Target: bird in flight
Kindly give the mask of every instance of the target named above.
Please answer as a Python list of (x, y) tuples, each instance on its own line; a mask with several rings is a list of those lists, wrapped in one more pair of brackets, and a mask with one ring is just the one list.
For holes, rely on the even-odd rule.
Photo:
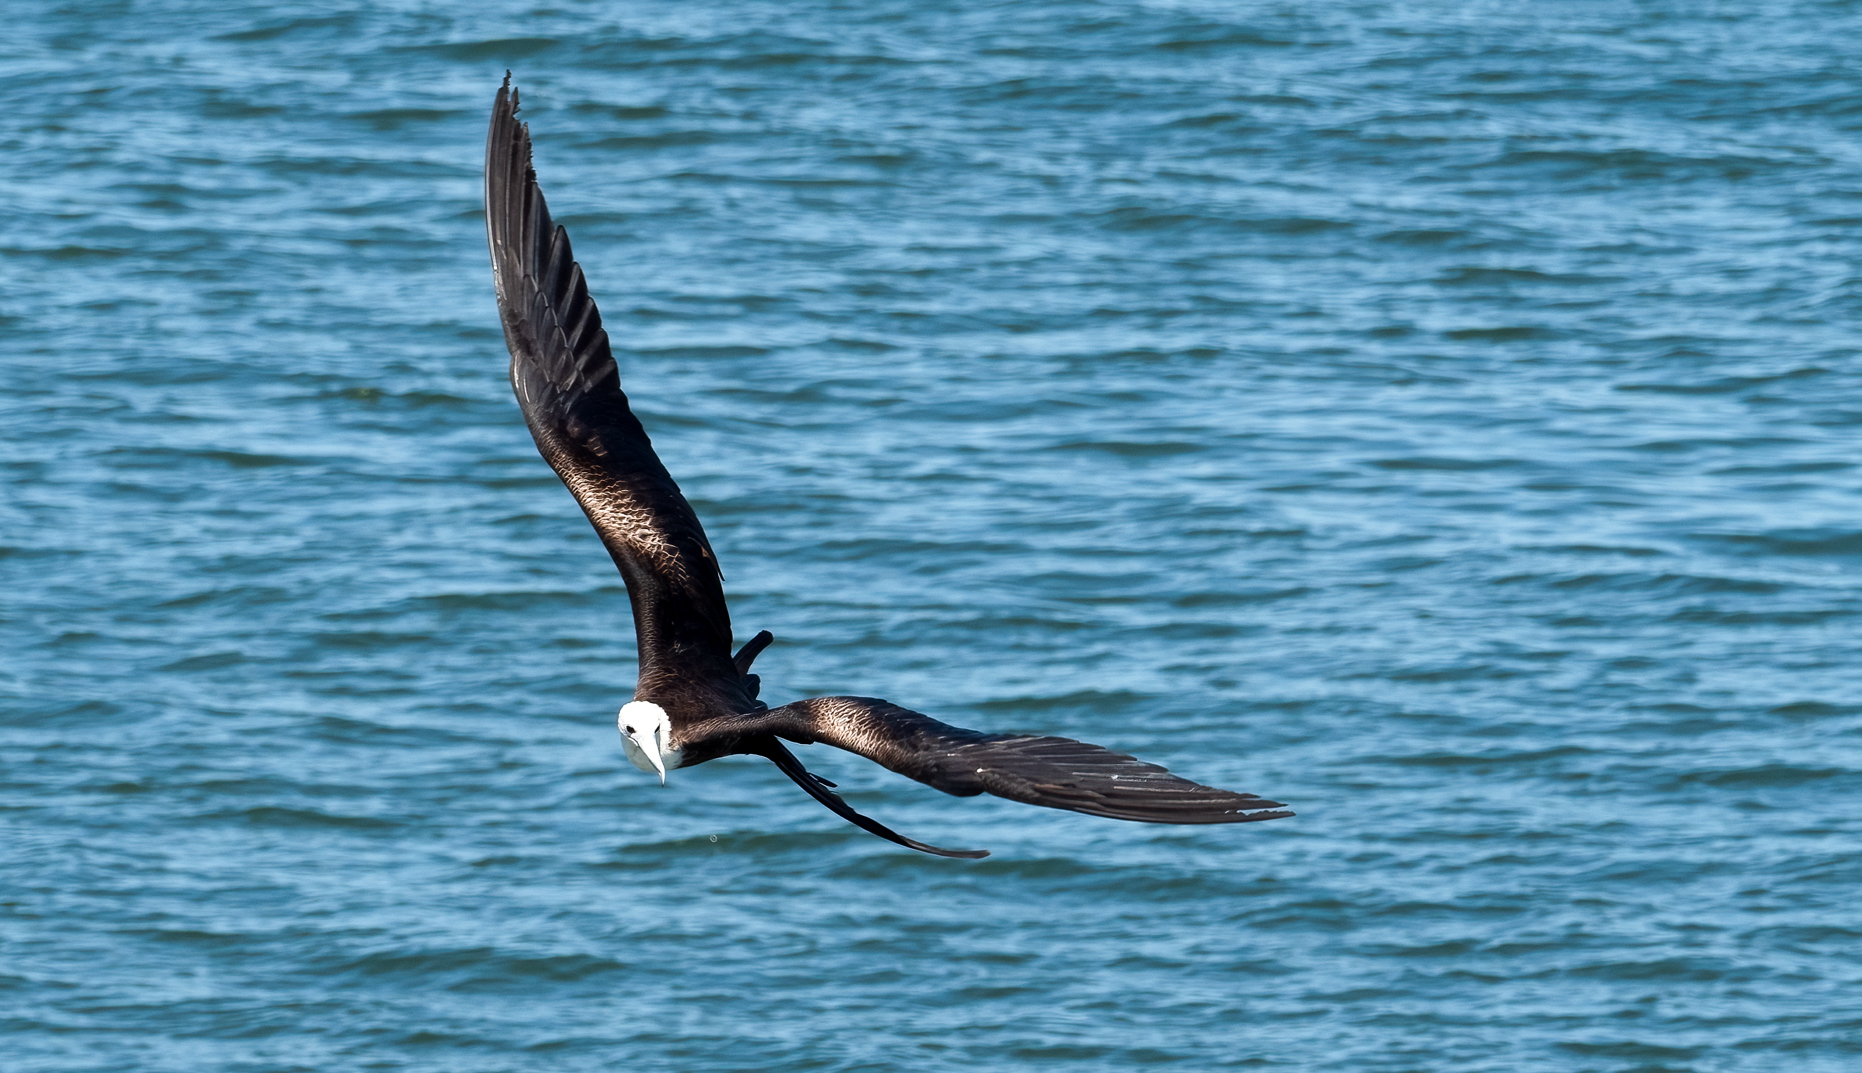
[(637, 634), (640, 670), (634, 696), (618, 713), (625, 754), (639, 769), (660, 775), (728, 755), (764, 756), (817, 801), (852, 824), (901, 846), (945, 857), (982, 858), (988, 851), (942, 849), (903, 836), (852, 809), (823, 777), (810, 773), (783, 743), (828, 743), (949, 794), (970, 797), (985, 792), (1023, 803), (1133, 821), (1172, 824), (1242, 823), (1290, 816), (1277, 802), (1188, 782), (1158, 766), (1094, 745), (1060, 737), (987, 733), (955, 727), (881, 699), (855, 696), (814, 697), (772, 708), (758, 700), (759, 678), (749, 668), (773, 636), (760, 631), (732, 655), (732, 632), (719, 565), (698, 518), (653, 449), (622, 390), (606, 332), (564, 228), (554, 224), (536, 179), (527, 124), (517, 121), (518, 95), (507, 74), (492, 111), (486, 151), (485, 208), (497, 302), (509, 351), (511, 383), (538, 449), (582, 507), (625, 580)]

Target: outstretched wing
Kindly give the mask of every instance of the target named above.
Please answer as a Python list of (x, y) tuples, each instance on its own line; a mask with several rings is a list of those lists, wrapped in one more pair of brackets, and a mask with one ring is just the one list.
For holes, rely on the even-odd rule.
[(553, 223), (532, 167), (529, 128), (517, 120), (518, 96), (507, 75), (494, 103), (487, 143), (485, 179), (486, 218), (497, 299), (511, 360), (511, 382), (537, 447), (579, 502), (625, 578), (634, 612), (643, 679), (680, 668), (709, 677), (731, 677), (730, 626), (718, 565), (700, 522), (656, 454), (623, 393), (607, 337), (564, 229)]
[(956, 796), (971, 796), (985, 792), (1024, 803), (1132, 821), (1174, 824), (1238, 823), (1287, 817), (1279, 802), (1198, 784), (1170, 774), (1166, 769), (1095, 745), (1059, 737), (987, 734), (946, 724), (876, 698), (834, 696), (809, 699), (760, 713), (756, 721), (780, 736), (802, 743), (819, 741), (859, 754), (891, 770)]

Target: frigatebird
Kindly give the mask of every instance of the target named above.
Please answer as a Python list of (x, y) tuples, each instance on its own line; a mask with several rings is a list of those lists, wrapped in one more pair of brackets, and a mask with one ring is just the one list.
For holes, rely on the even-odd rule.
[(535, 176), (528, 125), (517, 120), (518, 96), (508, 73), (494, 103), (487, 143), (484, 202), (497, 302), (511, 359), (511, 383), (537, 447), (582, 507), (625, 580), (637, 634), (639, 673), (634, 697), (619, 710), (617, 722), (626, 754), (639, 769), (660, 775), (728, 755), (764, 756), (818, 802), (868, 832), (905, 847), (946, 857), (981, 858), (988, 851), (943, 849), (904, 837), (852, 809), (826, 780), (809, 772), (783, 743), (829, 743), (954, 796), (992, 794), (1015, 801), (1116, 819), (1169, 824), (1242, 823), (1290, 816), (1277, 801), (1196, 784), (1128, 755), (1061, 737), (988, 733), (952, 726), (881, 699), (855, 696), (815, 697), (772, 708), (758, 699), (760, 680), (749, 668), (773, 636), (762, 630), (731, 655), (732, 631), (718, 562), (697, 516), (654, 451), (622, 388), (609, 341), (564, 227), (554, 224)]

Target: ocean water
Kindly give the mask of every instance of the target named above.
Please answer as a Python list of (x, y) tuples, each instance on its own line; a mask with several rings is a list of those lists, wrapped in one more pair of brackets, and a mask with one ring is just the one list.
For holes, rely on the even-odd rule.
[[(0, 301), (0, 1064), (9, 1072), (811, 1070), (1847, 1071), (1862, 1068), (1862, 636), (1862, 76), (1857, 3), (589, 3), (17, 4), (8, 5)], [(624, 761), (612, 720), (635, 675), (622, 583), (525, 431), (507, 385), (478, 201), (485, 119), (506, 67), (521, 85), (543, 183), (589, 274), (634, 403), (719, 550), (740, 638), (770, 628), (764, 695), (877, 694), (966, 726), (1075, 735), (1293, 805), (1297, 818), (1231, 828), (1146, 827), (939, 793), (822, 746), (799, 751), (864, 811), (922, 840), (994, 850), (984, 862), (931, 859), (840, 823), (761, 760), (728, 759), (655, 782)]]

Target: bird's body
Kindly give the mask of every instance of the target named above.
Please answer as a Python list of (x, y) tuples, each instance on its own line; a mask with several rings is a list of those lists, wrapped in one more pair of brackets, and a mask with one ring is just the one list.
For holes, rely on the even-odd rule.
[(617, 717), (627, 755), (637, 767), (660, 774), (736, 753), (764, 756), (824, 805), (860, 827), (902, 845), (943, 856), (981, 857), (987, 852), (946, 850), (910, 840), (855, 812), (822, 779), (807, 772), (783, 743), (825, 743), (863, 755), (887, 768), (957, 796), (992, 793), (1012, 800), (1115, 818), (1178, 824), (1237, 823), (1281, 817), (1277, 802), (1199, 785), (1123, 754), (1064, 738), (983, 733), (949, 725), (874, 697), (819, 697), (770, 708), (758, 698), (760, 683), (749, 667), (772, 637), (761, 631), (733, 655), (731, 626), (717, 561), (697, 517), (658, 457), (623, 393), (604, 329), (564, 230), (553, 223), (531, 167), (531, 143), (508, 78), (494, 105), (485, 159), (487, 226), (499, 309), (510, 354), (512, 385), (538, 448), (584, 509), (625, 580), (636, 628), (640, 668), (635, 694)]

